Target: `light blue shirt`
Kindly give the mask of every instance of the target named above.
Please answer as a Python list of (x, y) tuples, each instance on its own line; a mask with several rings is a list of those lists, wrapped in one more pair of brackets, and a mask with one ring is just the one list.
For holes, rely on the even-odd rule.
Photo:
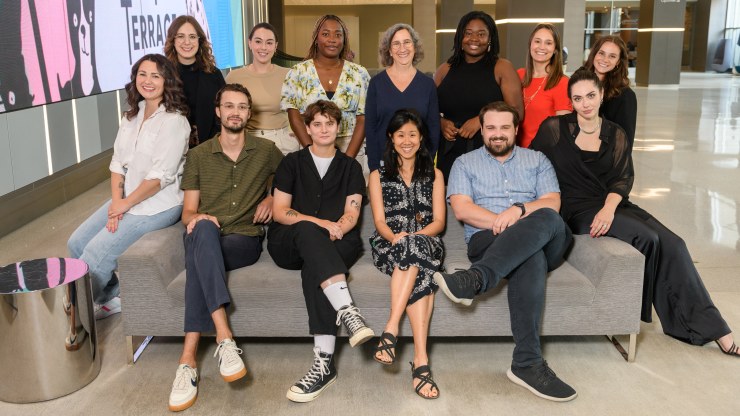
[[(491, 155), (485, 146), (458, 157), (452, 166), (448, 182), (447, 195), (448, 202), (451, 195), (469, 195), (475, 204), (497, 214), (507, 209), (517, 202), (525, 203), (533, 201), (546, 194), (560, 191), (556, 175), (552, 165), (545, 155), (540, 152), (515, 146), (511, 154), (504, 162), (500, 162)], [(465, 223), (465, 242), (469, 242), (472, 235), (481, 230)]]

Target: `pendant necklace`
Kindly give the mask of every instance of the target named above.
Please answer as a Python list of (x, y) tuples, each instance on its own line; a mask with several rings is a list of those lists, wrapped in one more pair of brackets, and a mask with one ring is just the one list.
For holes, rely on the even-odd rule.
[(600, 127), (601, 123), (601, 118), (599, 118), (598, 122), (594, 128), (593, 130), (589, 131), (584, 128), (578, 122), (578, 125), (581, 131), (582, 132), (586, 134), (592, 134), (596, 132)]
[(527, 97), (526, 95), (524, 96), (525, 106), (525, 111), (534, 99), (547, 79), (546, 77), (543, 77), (536, 91), (531, 96)]

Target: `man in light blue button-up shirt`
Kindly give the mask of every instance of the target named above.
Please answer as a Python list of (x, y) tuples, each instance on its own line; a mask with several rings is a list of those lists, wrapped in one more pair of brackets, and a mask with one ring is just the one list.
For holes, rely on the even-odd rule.
[(470, 269), (448, 273), (435, 273), (435, 280), (446, 295), (455, 302), (470, 305), (474, 297), (496, 286), (505, 277), (508, 281), (508, 293), (512, 332), (516, 343), (511, 368), (506, 372), (510, 380), (528, 389), (537, 396), (554, 401), (567, 401), (576, 397), (576, 391), (558, 378), (543, 359), (539, 339), (539, 330), (543, 307), (546, 273), (562, 263), (562, 257), (571, 240), (571, 234), (559, 215), (560, 197), (558, 182), (552, 165), (542, 153), (518, 147), (515, 142), (519, 120), (517, 111), (503, 102), (494, 102), (481, 109), (480, 118), (484, 146), (458, 158), (452, 167), (448, 184), (447, 197), (457, 218), (465, 224), (465, 239), (468, 244), (468, 256), (472, 264)]

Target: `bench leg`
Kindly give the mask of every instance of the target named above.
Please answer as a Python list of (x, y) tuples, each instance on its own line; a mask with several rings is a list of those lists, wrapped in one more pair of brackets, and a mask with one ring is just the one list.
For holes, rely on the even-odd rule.
[(128, 365), (132, 365), (134, 364), (133, 353), (133, 336), (126, 336), (125, 339), (125, 348), (126, 352), (127, 362)]
[(126, 347), (127, 361), (128, 365), (132, 365), (138, 360), (140, 356), (153, 338), (153, 336), (146, 336), (141, 343), (137, 347), (134, 352), (134, 343), (133, 336), (126, 336)]
[(636, 348), (637, 334), (633, 333), (634, 334), (629, 334), (629, 347), (626, 352), (620, 343), (615, 336), (610, 335), (606, 335), (609, 340), (610, 340), (617, 350), (627, 362), (634, 362), (635, 358)]

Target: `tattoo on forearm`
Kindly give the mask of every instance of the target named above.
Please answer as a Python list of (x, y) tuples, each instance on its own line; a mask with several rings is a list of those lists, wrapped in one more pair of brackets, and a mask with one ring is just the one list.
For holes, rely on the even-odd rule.
[(295, 210), (291, 209), (286, 212), (286, 216), (291, 217), (297, 217), (298, 215), (298, 214)]
[(358, 211), (360, 210), (360, 206), (358, 201), (353, 199), (350, 202), (350, 206), (356, 210)]
[(346, 215), (342, 217), (338, 220), (339, 225), (340, 224), (348, 223), (350, 224), (354, 224), (354, 216), (350, 215)]

